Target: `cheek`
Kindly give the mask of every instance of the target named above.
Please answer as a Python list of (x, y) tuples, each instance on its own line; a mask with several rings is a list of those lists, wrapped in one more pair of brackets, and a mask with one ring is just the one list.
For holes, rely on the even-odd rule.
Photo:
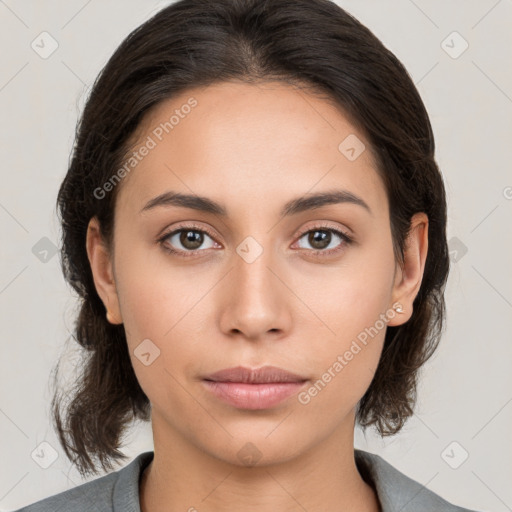
[[(173, 383), (172, 375), (181, 380), (182, 375), (190, 370), (197, 373), (199, 342), (205, 338), (204, 329), (206, 314), (204, 309), (209, 300), (208, 293), (214, 288), (215, 276), (206, 271), (192, 278), (190, 272), (170, 265), (163, 255), (141, 254), (134, 250), (129, 259), (121, 257), (116, 269), (116, 276), (119, 281), (118, 291), (121, 311), (130, 355), (135, 372), (141, 386), (152, 401), (165, 393), (163, 383)], [(141, 354), (149, 352), (150, 356), (146, 356), (146, 362), (153, 361), (150, 365), (144, 365)]]
[(352, 295), (354, 302), (344, 301), (331, 315), (331, 324), (334, 328), (335, 335), (326, 336), (316, 344), (314, 350), (309, 349), (309, 363), (317, 372), (310, 388), (306, 389), (299, 401), (303, 404), (313, 403), (313, 407), (318, 407), (319, 414), (325, 409), (333, 412), (330, 421), (335, 424), (343, 419), (356, 405), (368, 388), (375, 374), (382, 351), (386, 332), (387, 321), (390, 317), (382, 307), (383, 301), (376, 298), (364, 301), (364, 308), (359, 308), (353, 304), (357, 302), (356, 295)]
[[(118, 293), (123, 321), (128, 334), (134, 343), (137, 339), (148, 338), (158, 340), (164, 339), (172, 335), (173, 327), (188, 321), (188, 314), (201, 297), (207, 292), (209, 283), (196, 278), (191, 280), (190, 271), (186, 271), (171, 262), (171, 257), (156, 245), (152, 247), (128, 242), (123, 245), (122, 240), (119, 244), (119, 256), (116, 266), (116, 277), (119, 281)], [(129, 252), (126, 247), (134, 247)], [(203, 277), (207, 277), (206, 272)]]
[[(333, 272), (330, 279), (324, 280), (321, 293), (316, 292), (318, 315), (329, 329), (323, 329), (322, 341), (317, 343), (310, 355), (312, 366), (318, 370), (318, 381), (304, 399), (307, 403), (309, 399), (332, 404), (336, 407), (354, 407), (370, 384), (376, 371), (382, 350), (388, 322), (394, 317), (394, 311), (389, 309), (393, 282), (394, 260), (391, 244), (382, 239), (380, 245), (376, 244), (373, 250), (362, 250), (342, 267)], [(309, 328), (304, 324), (303, 329)]]
[[(296, 283), (300, 290), (301, 297), (307, 298), (307, 302), (323, 321), (328, 330), (324, 330), (332, 341), (332, 346), (337, 349), (343, 349), (344, 344), (356, 337), (367, 328), (371, 327), (390, 309), (395, 265), (390, 237), (382, 235), (378, 238), (374, 237), (362, 245), (349, 250), (338, 266), (325, 269), (316, 269), (316, 276), (309, 272), (310, 276)], [(306, 322), (302, 328), (307, 329)]]

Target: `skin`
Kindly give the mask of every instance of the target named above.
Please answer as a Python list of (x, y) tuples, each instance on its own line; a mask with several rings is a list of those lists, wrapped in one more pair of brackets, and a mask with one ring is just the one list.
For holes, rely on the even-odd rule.
[[(224, 404), (204, 388), (201, 378), (218, 370), (239, 365), (255, 368), (269, 364), (297, 373), (315, 383), (364, 329), (371, 326), (397, 302), (402, 303), (404, 314), (395, 314), (386, 325), (400, 325), (410, 319), (414, 299), (421, 285), (428, 244), (428, 218), (421, 212), (412, 218), (403, 269), (394, 259), (387, 197), (364, 135), (352, 125), (342, 111), (324, 99), (284, 83), (249, 84), (226, 82), (189, 90), (158, 105), (145, 118), (138, 133), (140, 143), (192, 96), (199, 102), (121, 182), (115, 213), (114, 251), (105, 248), (97, 219), (91, 219), (87, 236), (87, 249), (97, 291), (109, 312), (111, 323), (124, 323), (132, 363), (141, 386), (151, 402), (155, 458), (145, 471), (139, 490), (142, 512), (220, 511), (379, 511), (379, 504), (372, 486), (363, 480), (354, 461), (355, 407), (371, 383), (383, 348), (385, 327), (308, 403), (302, 405), (294, 395), (272, 409), (252, 411)], [(348, 190), (366, 201), (372, 213), (355, 203), (330, 204), (281, 219), (279, 211), (290, 199), (335, 188)], [(175, 228), (181, 221), (212, 232), (216, 237), (205, 234), (196, 256), (186, 258), (166, 253), (156, 237)], [(175, 206), (159, 207), (140, 213), (147, 201), (168, 190), (207, 196), (227, 208), (228, 217)], [(322, 249), (303, 233), (321, 226), (352, 234), (354, 242), (349, 245), (332, 232), (328, 249)], [(349, 134), (355, 134), (367, 147), (355, 161), (350, 161), (337, 148)], [(133, 352), (147, 338), (160, 350), (160, 356), (146, 367)], [(250, 264), (235, 250), (250, 235), (264, 251)], [(250, 441), (262, 455), (256, 465), (248, 466), (237, 454)], [(182, 244), (178, 234), (163, 243), (185, 253), (198, 246)], [(314, 250), (343, 249), (329, 256), (313, 255)]]

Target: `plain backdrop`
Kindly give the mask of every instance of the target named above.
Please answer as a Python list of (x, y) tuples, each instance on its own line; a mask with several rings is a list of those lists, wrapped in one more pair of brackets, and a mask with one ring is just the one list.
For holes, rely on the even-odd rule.
[[(431, 117), (437, 145), (437, 159), (445, 179), (449, 210), (448, 233), (453, 264), (446, 292), (448, 316), (446, 333), (434, 358), (423, 369), (416, 413), (400, 434), (382, 440), (372, 431), (356, 433), (356, 447), (380, 454), (395, 467), (448, 500), (465, 507), (496, 512), (512, 510), (512, 338), (512, 174), (511, 170), (512, 102), (512, 2), (508, 0), (386, 0), (345, 0), (337, 2), (370, 28), (405, 65), (418, 88)], [(61, 275), (59, 256), (50, 250), (59, 243), (60, 229), (55, 212), (56, 193), (67, 169), (76, 123), (90, 85), (113, 52), (131, 30), (169, 3), (146, 0), (31, 0), (0, 0), (0, 131), (0, 213), (1, 239), (0, 297), (2, 338), (0, 365), (0, 510), (12, 510), (84, 482), (62, 452), (48, 417), (50, 399), (49, 374), (69, 339), (77, 301)], [(137, 423), (130, 432), (124, 451), (131, 458), (153, 446), (150, 425)], [(45, 448), (57, 457), (46, 469), (37, 463), (35, 454)]]

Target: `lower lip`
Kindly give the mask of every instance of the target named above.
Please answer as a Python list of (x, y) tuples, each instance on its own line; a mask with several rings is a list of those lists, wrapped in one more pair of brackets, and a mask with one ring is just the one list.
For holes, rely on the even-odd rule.
[(220, 399), (237, 408), (255, 410), (267, 409), (275, 406), (294, 394), (305, 385), (307, 381), (299, 382), (275, 383), (267, 383), (253, 384), (233, 382), (222, 382), (203, 380), (204, 383), (209, 390)]

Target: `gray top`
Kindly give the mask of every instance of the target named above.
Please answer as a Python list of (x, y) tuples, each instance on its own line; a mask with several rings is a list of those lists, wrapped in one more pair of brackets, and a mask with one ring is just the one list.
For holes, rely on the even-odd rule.
[[(140, 454), (124, 468), (44, 499), (22, 508), (14, 512), (140, 512), (139, 483), (143, 471), (153, 458), (154, 452), (150, 451)], [(378, 455), (355, 449), (355, 461), (361, 475), (376, 491), (383, 512), (476, 512), (471, 510), (452, 505), (422, 485), (400, 472)]]

